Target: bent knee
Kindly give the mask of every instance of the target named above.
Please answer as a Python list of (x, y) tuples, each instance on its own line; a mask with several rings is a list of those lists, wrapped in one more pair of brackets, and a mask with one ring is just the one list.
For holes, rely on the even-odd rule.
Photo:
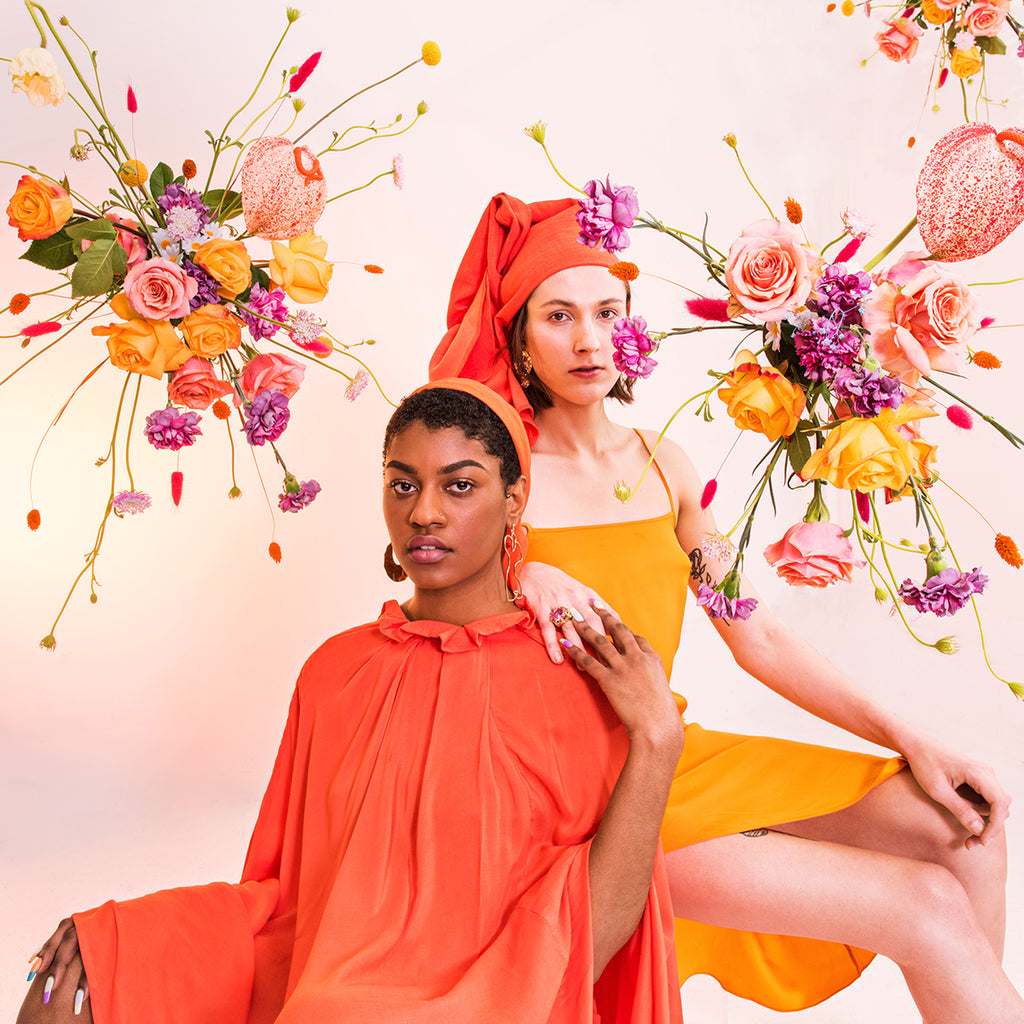
[(910, 944), (903, 953), (904, 959), (915, 959), (919, 956), (931, 957), (940, 948), (956, 943), (978, 927), (966, 890), (952, 872), (939, 864), (916, 862), (908, 869), (906, 910), (909, 927), (906, 934)]

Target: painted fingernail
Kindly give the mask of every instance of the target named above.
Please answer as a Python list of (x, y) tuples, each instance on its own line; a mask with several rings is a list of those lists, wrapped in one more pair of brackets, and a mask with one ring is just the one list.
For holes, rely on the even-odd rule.
[(572, 641), (565, 638), (560, 638), (560, 642), (564, 647), (569, 648), (573, 647)]
[(581, 613), (573, 607), (569, 609), (571, 613), (572, 617), (575, 621), (583, 621), (583, 617)]
[(598, 600), (592, 596), (589, 600), (589, 602), (594, 609), (605, 610), (605, 605)]
[(37, 955), (31, 960), (27, 981), (30, 982), (34, 979), (42, 962), (41, 956)]
[(76, 991), (74, 1003), (74, 1009), (73, 1011), (75, 1015), (80, 1015), (84, 999), (84, 990), (80, 988)]
[(47, 980), (44, 988), (43, 999), (43, 1004), (48, 1004), (54, 983), (54, 978), (52, 974)]

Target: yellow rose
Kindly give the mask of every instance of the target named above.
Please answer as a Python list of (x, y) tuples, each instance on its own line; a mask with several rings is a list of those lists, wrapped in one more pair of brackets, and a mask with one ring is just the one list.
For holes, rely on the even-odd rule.
[(169, 322), (148, 320), (135, 313), (124, 294), (120, 292), (110, 300), (111, 309), (122, 319), (121, 323), (92, 327), (92, 335), (107, 336), (107, 347), (112, 365), (123, 370), (160, 378), (164, 372), (178, 369), (191, 355)]
[(953, 14), (952, 10), (940, 7), (936, 0), (923, 0), (921, 6), (921, 10), (925, 20), (930, 24), (935, 25), (943, 24), (952, 18)]
[(328, 244), (313, 232), (308, 232), (289, 241), (287, 245), (278, 241), (272, 242), (273, 257), (268, 266), (269, 276), (274, 283), (283, 288), (288, 296), (298, 303), (307, 304), (322, 300), (326, 296), (333, 271), (333, 265), (325, 259)]
[(241, 338), (241, 322), (222, 306), (215, 304), (206, 304), (189, 313), (181, 322), (181, 327), (190, 352), (207, 359), (211, 359), (239, 346)]
[(822, 479), (840, 488), (867, 492), (883, 487), (898, 493), (906, 485), (910, 476), (922, 472), (928, 459), (928, 453), (915, 451), (910, 440), (898, 429), (913, 420), (936, 415), (931, 410), (905, 401), (898, 410), (885, 409), (874, 418), (855, 418), (843, 421), (829, 432), (824, 445), (813, 453), (799, 473), (804, 480)]
[(72, 215), (73, 205), (68, 192), (60, 186), (26, 174), (22, 175), (6, 210), (9, 218), (9, 224), (18, 230), (18, 236), (21, 241), (49, 238), (60, 230)]
[(32, 105), (58, 105), (67, 97), (67, 90), (53, 57), (44, 47), (21, 49), (9, 63), (9, 72), (14, 90), (24, 91)]
[(251, 280), (250, 259), (244, 245), (238, 241), (222, 238), (214, 238), (206, 241), (196, 248), (194, 258), (221, 286), (219, 292), (222, 297), (232, 299), (247, 289)]
[(980, 50), (976, 45), (966, 49), (955, 49), (952, 54), (950, 66), (952, 73), (962, 79), (969, 78), (980, 72), (983, 66), (983, 57)]
[(805, 398), (802, 390), (774, 370), (760, 367), (754, 355), (746, 349), (737, 354), (733, 372), (725, 378), (717, 396), (726, 403), (728, 412), (739, 429), (748, 429), (762, 434), (772, 441), (792, 434), (804, 410)]

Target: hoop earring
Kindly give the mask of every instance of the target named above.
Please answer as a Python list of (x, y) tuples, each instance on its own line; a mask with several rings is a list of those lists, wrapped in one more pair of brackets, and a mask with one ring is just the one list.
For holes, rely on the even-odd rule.
[(512, 593), (511, 601), (518, 606), (524, 597), (518, 575), (518, 570), (522, 565), (525, 557), (516, 532), (517, 527), (513, 525), (507, 529), (503, 543), (504, 552), (507, 560), (505, 568), (505, 578), (507, 587)]
[(400, 564), (394, 558), (392, 544), (388, 543), (384, 553), (383, 562), (384, 571), (393, 582), (401, 582), (407, 579), (407, 574)]
[(524, 350), (520, 364), (517, 368), (517, 375), (523, 388), (526, 389), (530, 387), (530, 381), (529, 376), (533, 369), (533, 362), (529, 352)]

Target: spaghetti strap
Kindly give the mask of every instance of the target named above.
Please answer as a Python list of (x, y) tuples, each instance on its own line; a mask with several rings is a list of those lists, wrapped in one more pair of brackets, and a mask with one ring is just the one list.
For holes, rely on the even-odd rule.
[[(672, 491), (662, 470), (656, 459), (652, 457), (652, 463), (658, 474), (662, 482), (668, 496), (670, 503), (670, 507), (673, 515), (676, 515), (676, 505)], [(650, 457), (652, 454), (651, 449), (643, 435), (639, 429), (634, 427), (633, 429)]]

